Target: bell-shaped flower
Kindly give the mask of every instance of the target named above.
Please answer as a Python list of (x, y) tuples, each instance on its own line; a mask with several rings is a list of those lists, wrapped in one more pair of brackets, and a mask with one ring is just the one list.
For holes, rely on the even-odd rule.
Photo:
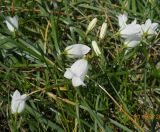
[(158, 26), (158, 23), (152, 23), (150, 19), (147, 19), (145, 23), (146, 24), (142, 24), (141, 27), (142, 34), (152, 35), (156, 35), (157, 34), (156, 30)]
[(11, 106), (11, 110), (12, 114), (19, 113), (20, 113), (24, 110), (25, 106), (25, 102), (27, 98), (27, 95), (25, 94), (21, 95), (19, 91), (17, 90), (13, 93), (12, 97)]
[(64, 73), (64, 77), (70, 79), (72, 79), (72, 85), (75, 87), (81, 86), (79, 85), (85, 86), (84, 81), (85, 75), (87, 74), (88, 68), (88, 64), (87, 60), (83, 59), (80, 59), (78, 60), (74, 63), (72, 64), (71, 68), (67, 68), (66, 72)]
[(130, 24), (126, 25), (125, 28), (123, 28), (120, 32), (122, 38), (129, 38), (131, 36), (140, 36), (141, 34), (141, 26), (138, 24), (136, 24), (136, 20), (135, 20)]
[(124, 28), (126, 27), (124, 26), (128, 25), (126, 23), (128, 19), (126, 11), (124, 14), (119, 14), (118, 17), (118, 22), (120, 29), (120, 30)]
[(82, 57), (87, 54), (90, 50), (90, 47), (87, 46), (82, 44), (73, 44), (75, 45), (71, 45), (65, 48), (65, 52), (67, 55), (67, 57), (72, 58), (77, 58)]
[(12, 17), (8, 16), (5, 18), (5, 22), (7, 25), (8, 29), (12, 32), (15, 32), (13, 31), (18, 30), (18, 17), (16, 16)]

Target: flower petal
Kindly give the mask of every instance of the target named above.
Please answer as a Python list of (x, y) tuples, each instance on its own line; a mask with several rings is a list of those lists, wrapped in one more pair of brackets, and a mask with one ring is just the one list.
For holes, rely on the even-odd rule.
[(158, 23), (152, 23), (151, 28), (155, 31), (158, 27)]
[(88, 66), (88, 62), (84, 59), (80, 59), (78, 60), (74, 63), (72, 64), (71, 68), (68, 68), (64, 74), (64, 78), (65, 77), (69, 79), (72, 79), (72, 82), (73, 86), (78, 87), (76, 86), (84, 85), (83, 80), (84, 82), (85, 75), (87, 74)]
[(145, 26), (148, 28), (150, 28), (151, 24), (151, 20), (149, 19), (147, 19), (145, 23)]
[(4, 22), (6, 22), (8, 29), (12, 32), (14, 32), (14, 26), (13, 28), (12, 24), (9, 23), (11, 22), (7, 20)]
[(123, 13), (125, 14), (119, 14), (118, 17), (118, 21), (120, 29), (123, 29), (126, 25), (127, 19), (128, 21), (127, 14), (128, 13)]
[(21, 96), (19, 91), (17, 89), (13, 94), (12, 99), (15, 99), (13, 100), (18, 99), (21, 97), (19, 96)]
[(126, 39), (125, 40), (124, 44), (129, 48), (133, 48), (137, 46), (140, 42), (141, 37), (137, 35), (133, 35), (131, 36), (130, 36)]
[(25, 106), (25, 101), (21, 101), (18, 105), (18, 107), (17, 112), (20, 113), (24, 110)]
[(127, 47), (129, 48), (133, 48), (137, 46), (140, 42), (139, 40), (130, 40), (132, 41), (128, 40), (124, 40), (126, 41), (124, 42)]
[(21, 96), (18, 90), (16, 90), (13, 95), (12, 97), (11, 106), (11, 110), (12, 114), (16, 113), (20, 113), (24, 110), (25, 102), (28, 96), (25, 94), (24, 94)]
[(71, 68), (67, 68), (66, 72), (64, 73), (64, 77), (70, 79), (72, 79), (73, 75), (73, 74), (70, 69)]
[(84, 59), (80, 59), (78, 60), (74, 63), (73, 64), (70, 69), (73, 74), (78, 77), (84, 78), (85, 75), (88, 69), (88, 62)]
[(12, 17), (8, 16), (4, 19), (6, 19), (5, 22), (7, 25), (8, 29), (12, 32), (14, 32), (15, 29), (18, 29), (18, 17), (16, 16)]
[(12, 21), (16, 29), (18, 29), (18, 16), (14, 16), (12, 19)]
[(81, 86), (79, 85), (85, 86), (84, 82), (79, 78), (77, 77), (73, 77), (72, 79), (72, 83), (74, 87), (76, 87)]
[(140, 35), (141, 31), (141, 26), (138, 24), (128, 24), (124, 29), (120, 31), (122, 37), (124, 38), (128, 38), (129, 36), (136, 35)]

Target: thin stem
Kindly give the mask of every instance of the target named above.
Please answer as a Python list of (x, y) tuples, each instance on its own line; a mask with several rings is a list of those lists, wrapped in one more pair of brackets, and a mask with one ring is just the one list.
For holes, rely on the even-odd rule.
[(134, 119), (121, 107), (123, 106), (120, 106), (116, 100), (106, 91), (108, 90), (105, 90), (105, 88), (98, 84), (99, 87), (108, 95), (115, 104), (119, 107), (120, 111), (121, 111), (127, 116), (130, 121), (132, 121), (132, 122), (140, 131), (144, 132), (144, 131)]

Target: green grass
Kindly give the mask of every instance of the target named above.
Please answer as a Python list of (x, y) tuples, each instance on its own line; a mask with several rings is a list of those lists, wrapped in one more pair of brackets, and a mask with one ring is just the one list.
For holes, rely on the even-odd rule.
[[(137, 19), (139, 23), (144, 23), (146, 19), (150, 18), (154, 22), (160, 23), (160, 4), (159, 0), (90, 0), (63, 0), (57, 3), (58, 7), (56, 10), (50, 3), (50, 0), (14, 0), (14, 2), (7, 0), (0, 0), (0, 86), (0, 131), (23, 131), (30, 132), (64, 131), (68, 132), (85, 131), (103, 132), (110, 131), (125, 131), (129, 132), (136, 131), (159, 131), (160, 127), (160, 67), (156, 67), (160, 59), (160, 50), (159, 46), (160, 38), (160, 33), (151, 40), (144, 40), (141, 45), (134, 48), (126, 55), (122, 39), (116, 34), (119, 30), (117, 16), (120, 13), (127, 12), (129, 17), (129, 21)], [(80, 87), (74, 88), (69, 80), (64, 77), (65, 68), (67, 68), (77, 59), (68, 59), (63, 53), (65, 48), (71, 44), (80, 43), (85, 44), (90, 47), (92, 40), (96, 40), (103, 55), (97, 57), (93, 49), (87, 55), (87, 59), (89, 63), (89, 68), (88, 73), (85, 79), (86, 87)], [(17, 88), (23, 94), (30, 94), (29, 98), (26, 102), (26, 107), (23, 113), (16, 115), (11, 114), (11, 96)], [(10, 32), (3, 21), (5, 16), (17, 15), (19, 18), (19, 29), (15, 34)], [(105, 38), (100, 41), (97, 35), (98, 30), (104, 21), (108, 23), (107, 32)], [(86, 35), (85, 33), (89, 22), (96, 16), (98, 21), (94, 29)]]

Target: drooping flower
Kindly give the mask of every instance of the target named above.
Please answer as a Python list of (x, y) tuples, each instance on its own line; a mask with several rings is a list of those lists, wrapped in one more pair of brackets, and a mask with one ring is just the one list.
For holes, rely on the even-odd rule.
[(104, 38), (106, 34), (107, 24), (108, 23), (104, 22), (101, 27), (100, 31), (99, 38), (102, 39)]
[(25, 102), (27, 98), (27, 95), (26, 94), (20, 95), (20, 93), (17, 89), (13, 94), (11, 104), (11, 110), (12, 114), (19, 113), (20, 113), (24, 110), (25, 106)]
[(88, 64), (87, 60), (83, 59), (80, 59), (78, 60), (72, 64), (72, 65), (69, 69), (68, 67), (65, 73), (64, 72), (64, 77), (70, 79), (72, 79), (72, 85), (75, 87), (81, 86), (79, 85), (85, 86), (84, 81), (85, 75), (87, 74), (88, 68)]
[(65, 51), (67, 55), (67, 57), (72, 58), (77, 58), (82, 57), (87, 54), (90, 50), (91, 49), (87, 46), (82, 44), (73, 44), (75, 45), (71, 45), (65, 48)]
[(156, 30), (158, 26), (158, 23), (152, 23), (150, 19), (147, 19), (144, 25), (143, 23), (141, 26), (141, 33), (143, 34), (152, 35), (156, 35), (157, 34)]
[(95, 52), (98, 57), (101, 53), (96, 41), (92, 41), (92, 45), (93, 49)]
[(12, 32), (15, 32), (13, 31), (18, 30), (18, 17), (16, 16), (12, 17), (8, 16), (5, 18), (5, 22), (7, 25), (8, 29)]
[(88, 34), (95, 26), (97, 22), (97, 18), (94, 18), (89, 24), (87, 28), (86, 34)]
[(124, 28), (127, 24), (126, 23), (128, 19), (127, 16), (128, 16), (126, 12), (123, 14), (119, 14), (118, 17), (118, 21), (120, 29), (120, 30)]

